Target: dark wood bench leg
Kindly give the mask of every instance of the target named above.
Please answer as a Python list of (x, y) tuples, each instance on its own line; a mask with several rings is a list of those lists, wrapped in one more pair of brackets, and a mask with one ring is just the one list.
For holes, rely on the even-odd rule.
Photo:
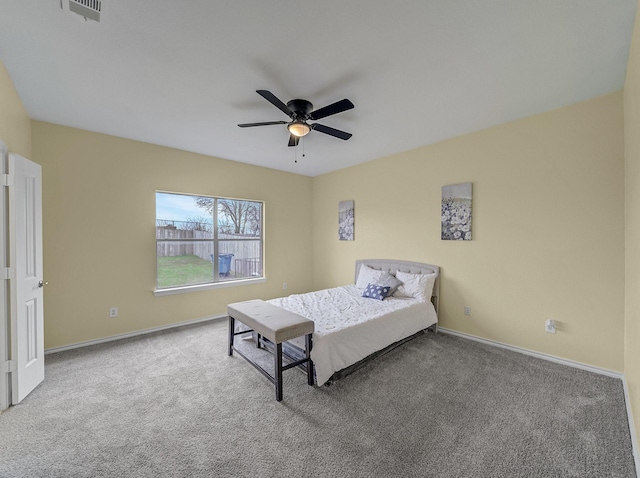
[(260, 344), (261, 338), (261, 334), (257, 333), (256, 336), (257, 334), (257, 342), (256, 346), (257, 348), (261, 348), (261, 342)]
[(229, 316), (229, 330), (228, 351), (228, 356), (232, 356), (233, 352), (234, 338), (235, 324), (235, 320), (233, 317)]
[(275, 370), (274, 379), (276, 391), (276, 401), (282, 401), (283, 394), (282, 387), (282, 343), (276, 344), (274, 357), (275, 365)]
[(307, 366), (307, 376), (309, 385), (314, 385), (314, 367), (313, 362), (310, 357), (312, 346), (312, 334), (308, 334), (305, 336), (305, 340), (306, 358), (308, 359)]

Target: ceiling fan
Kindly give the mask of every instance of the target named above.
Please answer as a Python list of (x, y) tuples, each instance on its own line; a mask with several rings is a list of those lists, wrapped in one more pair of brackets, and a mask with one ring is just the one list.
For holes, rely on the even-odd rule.
[(243, 128), (248, 127), (271, 125), (286, 124), (290, 134), (288, 146), (297, 146), (300, 138), (306, 135), (312, 130), (318, 131), (347, 141), (352, 135), (352, 134), (317, 123), (309, 124), (309, 119), (313, 121), (346, 111), (355, 107), (349, 99), (344, 99), (314, 111), (312, 103), (303, 99), (292, 99), (286, 105), (272, 93), (267, 90), (257, 90), (256, 92), (291, 118), (291, 122), (283, 121), (277, 121), (239, 124), (238, 126)]

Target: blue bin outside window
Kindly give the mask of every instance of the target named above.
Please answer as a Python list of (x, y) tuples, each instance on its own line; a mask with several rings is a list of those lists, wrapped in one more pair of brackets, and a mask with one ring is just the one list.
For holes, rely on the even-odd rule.
[[(218, 254), (218, 260), (219, 276), (223, 276), (227, 277), (230, 273), (231, 261), (234, 255), (235, 254)], [(210, 254), (210, 259), (213, 264), (213, 254)]]

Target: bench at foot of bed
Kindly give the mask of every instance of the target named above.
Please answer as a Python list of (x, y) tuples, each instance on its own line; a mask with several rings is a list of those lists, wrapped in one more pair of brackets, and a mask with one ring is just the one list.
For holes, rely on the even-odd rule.
[[(312, 345), (312, 334), (314, 330), (314, 322), (299, 315), (268, 303), (261, 300), (251, 300), (243, 302), (229, 304), (227, 308), (229, 319), (229, 334), (228, 355), (232, 356), (234, 350), (260, 371), (275, 385), (277, 402), (282, 400), (282, 372), (289, 369), (306, 363), (308, 384), (314, 386), (314, 379), (313, 362), (310, 357)], [(255, 331), (258, 335), (258, 347), (262, 336), (269, 340), (275, 345), (274, 356), (274, 372), (273, 376), (263, 368), (234, 346), (234, 336)], [(282, 343), (304, 335), (305, 335), (305, 358), (283, 366), (282, 355)], [(235, 323), (236, 319), (251, 329), (235, 333)]]

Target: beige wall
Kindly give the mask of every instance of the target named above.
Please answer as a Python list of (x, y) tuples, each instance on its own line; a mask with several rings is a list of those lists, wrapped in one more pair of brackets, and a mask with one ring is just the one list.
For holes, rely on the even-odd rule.
[(627, 70), (624, 93), (625, 163), (626, 221), (626, 269), (625, 284), (626, 288), (625, 327), (625, 372), (636, 429), (637, 440), (640, 444), (640, 249), (640, 133), (640, 63), (640, 7), (638, 10)]
[[(227, 303), (254, 298), (268, 298), (282, 295), (282, 282), (288, 282), (288, 292), (308, 291), (311, 287), (311, 178), (100, 134), (34, 121), (32, 125), (33, 143), (33, 159), (43, 166), (44, 252), (44, 273), (49, 284), (45, 292), (45, 347), (50, 348), (225, 313)], [(155, 284), (155, 190), (161, 190), (261, 200), (265, 201), (266, 283), (160, 297), (152, 295)], [(118, 318), (109, 318), (109, 307), (119, 307)]]
[[(616, 371), (623, 371), (624, 317), (624, 202), (622, 93), (617, 93), (314, 178), (313, 186), (314, 288), (323, 288), (353, 281), (353, 262), (359, 258), (390, 258), (428, 262), (442, 266), (441, 305), (441, 325), (455, 330)], [(473, 182), (473, 240), (469, 242), (440, 240), (440, 215), (441, 186), (465, 182)], [(337, 240), (337, 207), (340, 200), (355, 199), (355, 242)], [(549, 318), (557, 320), (559, 330), (555, 336), (544, 332), (544, 321)], [(463, 316), (464, 306), (471, 306), (472, 316)]]
[(0, 61), (0, 137), (7, 145), (9, 151), (17, 153), (25, 157), (30, 158), (31, 154), (31, 121), (3, 64)]

